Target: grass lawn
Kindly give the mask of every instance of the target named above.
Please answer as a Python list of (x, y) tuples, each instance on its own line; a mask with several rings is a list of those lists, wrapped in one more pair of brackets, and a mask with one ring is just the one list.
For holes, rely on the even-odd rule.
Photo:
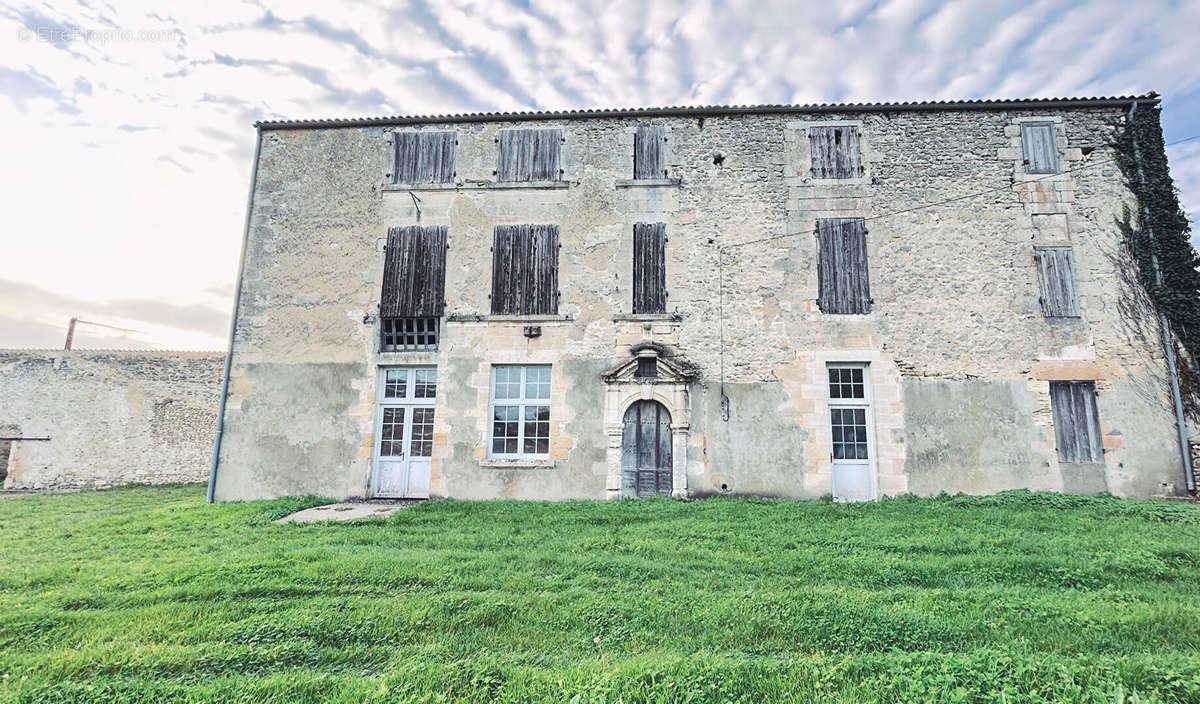
[(1200, 701), (1200, 506), (1020, 493), (981, 498), (903, 499), (856, 505), (753, 500), (534, 503), (438, 501), (403, 510), (388, 519), (346, 524), (276, 525), (271, 520), (320, 501), (308, 499), (206, 506), (201, 486), (126, 489), (0, 500), (0, 701), (27, 702), (496, 702), (1113, 702)]

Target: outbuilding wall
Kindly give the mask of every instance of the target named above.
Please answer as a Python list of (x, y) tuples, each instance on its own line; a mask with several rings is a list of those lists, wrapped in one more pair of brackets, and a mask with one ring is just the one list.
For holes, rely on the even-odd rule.
[(0, 350), (0, 436), (28, 438), (9, 442), (4, 489), (79, 489), (134, 483), (150, 484), (207, 481), (224, 358), (222, 353), (94, 350)]

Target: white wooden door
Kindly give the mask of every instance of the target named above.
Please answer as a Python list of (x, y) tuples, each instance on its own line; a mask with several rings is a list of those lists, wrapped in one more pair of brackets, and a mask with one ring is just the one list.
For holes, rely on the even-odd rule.
[(831, 441), (832, 490), (834, 501), (872, 501), (876, 495), (876, 486), (873, 433), (869, 400), (868, 367), (864, 364), (829, 364), (828, 368)]
[(429, 498), (433, 427), (436, 392), (436, 368), (429, 367), (409, 368), (394, 368), (381, 370), (374, 476), (372, 484), (372, 495), (381, 498)]

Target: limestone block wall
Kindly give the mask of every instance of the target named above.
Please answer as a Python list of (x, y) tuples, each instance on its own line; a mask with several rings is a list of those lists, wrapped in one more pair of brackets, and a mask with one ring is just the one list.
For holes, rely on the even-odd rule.
[(21, 440), (10, 443), (5, 489), (48, 489), (91, 488), (133, 483), (201, 482), (207, 480), (224, 357), (223, 353), (92, 350), (0, 350), (0, 435), (49, 440)]
[[(1141, 292), (1127, 279), (1114, 220), (1130, 197), (1106, 147), (1125, 113), (1117, 106), (1010, 110), (909, 110), (463, 122), (263, 130), (217, 493), (223, 500), (305, 493), (363, 497), (371, 484), (378, 370), (389, 365), (437, 365), (439, 377), (431, 485), (435, 497), (604, 498), (608, 477), (604, 370), (629, 357), (632, 344), (661, 343), (700, 372), (688, 391), (687, 493), (745, 493), (814, 498), (832, 491), (827, 363), (868, 363), (878, 494), (991, 491), (1022, 488), (1142, 495), (1178, 491), (1182, 480), (1156, 323), (1138, 312)], [(439, 350), (419, 353), (378, 353), (378, 309), (387, 228), (414, 224), (447, 226), (446, 311)], [(505, 223), (559, 224), (559, 315), (511, 319), (489, 316), (493, 226)], [(504, 466), (487, 460), (489, 382), (492, 364), (552, 364), (551, 458), (533, 467)], [(866, 315), (827, 315), (817, 308), (816, 219), (861, 216), (867, 221), (872, 311)], [(1050, 380), (1095, 380), (1105, 449), (1103, 466), (1059, 467), (1049, 400)], [(513, 127), (557, 127), (563, 131), (563, 185), (519, 188), (493, 187), (497, 131)], [(454, 130), (458, 184), (451, 189), (385, 189), (390, 131)], [(632, 228), (638, 221), (667, 223), (667, 316), (631, 316)], [(1082, 318), (1046, 320), (1040, 308), (1034, 246), (1066, 243), (1075, 247)], [(814, 125), (857, 125), (862, 133), (864, 177), (836, 182), (811, 178), (806, 130)], [(667, 127), (670, 185), (631, 186), (633, 133), (639, 121)], [(1026, 119), (1055, 122), (1064, 173), (1045, 179), (1024, 174), (1019, 125)], [(542, 326), (539, 338), (521, 334), (530, 323)]]

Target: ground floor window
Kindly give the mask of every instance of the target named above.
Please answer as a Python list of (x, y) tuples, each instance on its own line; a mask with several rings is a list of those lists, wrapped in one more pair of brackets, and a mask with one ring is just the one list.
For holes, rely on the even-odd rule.
[(1091, 381), (1050, 381), (1050, 395), (1058, 458), (1060, 462), (1077, 463), (1104, 463), (1103, 452), (1096, 401), (1095, 383)]
[(829, 417), (831, 436), (830, 456), (834, 499), (842, 501), (872, 500), (875, 495), (873, 435), (870, 402), (869, 367), (864, 363), (832, 363), (827, 365)]
[(549, 455), (550, 415), (550, 365), (526, 366), (503, 365), (493, 367), (491, 402), (491, 456), (496, 457), (544, 457)]

